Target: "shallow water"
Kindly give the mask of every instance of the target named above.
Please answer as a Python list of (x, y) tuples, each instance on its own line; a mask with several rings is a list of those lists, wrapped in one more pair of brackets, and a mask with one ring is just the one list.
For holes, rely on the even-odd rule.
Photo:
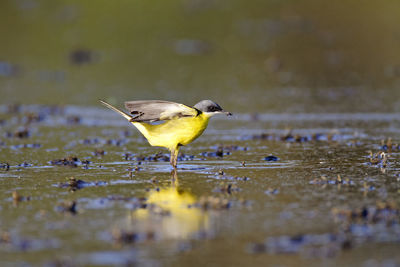
[[(289, 266), (294, 265), (374, 265), (390, 266), (399, 264), (400, 226), (399, 210), (400, 150), (396, 144), (400, 126), (400, 114), (393, 113), (349, 114), (236, 114), (232, 117), (216, 117), (202, 136), (192, 144), (182, 149), (177, 174), (171, 173), (167, 151), (149, 146), (134, 128), (116, 114), (102, 108), (69, 106), (64, 107), (22, 106), (17, 109), (1, 105), (0, 180), (0, 256), (3, 265), (123, 265), (136, 264), (146, 266), (182, 265), (239, 266), (244, 264)], [(386, 153), (370, 158), (369, 151)], [(388, 137), (393, 137), (392, 143), (387, 144)]]
[[(186, 266), (217, 266), (270, 265), (274, 266), (313, 265), (387, 266), (400, 265), (399, 170), (400, 92), (399, 1), (384, 2), (351, 0), (331, 2), (328, 9), (324, 2), (312, 0), (264, 1), (222, 0), (122, 1), (96, 1), (95, 9), (91, 0), (2, 0), (0, 6), (0, 170), (0, 266), (91, 266), (95, 265)], [(98, 97), (118, 106), (123, 100), (164, 99), (191, 105), (202, 99), (212, 99), (236, 115), (231, 118), (214, 117), (207, 131), (192, 144), (182, 149), (177, 173), (171, 173), (167, 150), (150, 147), (130, 123), (98, 104)]]

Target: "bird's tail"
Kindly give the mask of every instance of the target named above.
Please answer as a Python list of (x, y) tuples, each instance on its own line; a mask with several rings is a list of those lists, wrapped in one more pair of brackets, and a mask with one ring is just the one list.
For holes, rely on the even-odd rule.
[(100, 100), (99, 100), (101, 103), (110, 109), (118, 113), (128, 120), (129, 122), (132, 118), (132, 117), (124, 112), (120, 110), (108, 103), (104, 101)]
[(132, 117), (132, 116), (129, 115), (113, 106), (106, 102), (101, 100), (99, 100), (101, 103), (110, 109), (120, 114), (121, 115), (134, 125), (145, 137), (148, 141), (150, 136), (148, 127), (151, 127), (151, 125), (148, 125), (138, 122), (131, 121)]

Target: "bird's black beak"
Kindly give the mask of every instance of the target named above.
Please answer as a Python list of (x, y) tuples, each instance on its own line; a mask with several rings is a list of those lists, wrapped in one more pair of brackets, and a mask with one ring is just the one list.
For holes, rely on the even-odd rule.
[(225, 111), (221, 109), (222, 110), (215, 111), (212, 113), (217, 114), (224, 114), (228, 116), (232, 116), (232, 113), (230, 112)]
[(232, 116), (232, 113), (230, 112), (225, 111), (221, 111), (219, 112), (228, 116)]

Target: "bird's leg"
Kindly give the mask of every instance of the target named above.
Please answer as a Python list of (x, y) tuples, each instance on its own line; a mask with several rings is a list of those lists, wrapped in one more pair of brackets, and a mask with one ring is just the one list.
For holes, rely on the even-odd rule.
[(175, 170), (177, 166), (177, 161), (179, 150), (179, 149), (177, 146), (175, 149), (171, 149), (170, 163), (173, 167)]
[(179, 151), (179, 147), (177, 147), (174, 151), (174, 165), (176, 169), (178, 157)]
[(171, 151), (170, 158), (170, 163), (174, 168), (175, 169), (174, 163), (173, 165), (174, 159), (173, 160), (174, 156), (174, 153), (175, 155), (174, 149), (169, 150)]

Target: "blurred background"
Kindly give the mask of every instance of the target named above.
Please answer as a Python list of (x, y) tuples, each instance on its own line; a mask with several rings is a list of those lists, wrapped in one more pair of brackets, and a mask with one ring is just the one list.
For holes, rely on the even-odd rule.
[(265, 0), (261, 1), (229, 0), (185, 0), (155, 1), (123, 0), (118, 1), (92, 0), (2, 0), (0, 4), (0, 103), (75, 105), (97, 105), (99, 97), (120, 105), (124, 100), (149, 99), (163, 99), (181, 102), (191, 105), (202, 99), (213, 99), (227, 109), (238, 112), (400, 112), (400, 2), (396, 0), (377, 1), (371, 0), (324, 1), (316, 0)]

